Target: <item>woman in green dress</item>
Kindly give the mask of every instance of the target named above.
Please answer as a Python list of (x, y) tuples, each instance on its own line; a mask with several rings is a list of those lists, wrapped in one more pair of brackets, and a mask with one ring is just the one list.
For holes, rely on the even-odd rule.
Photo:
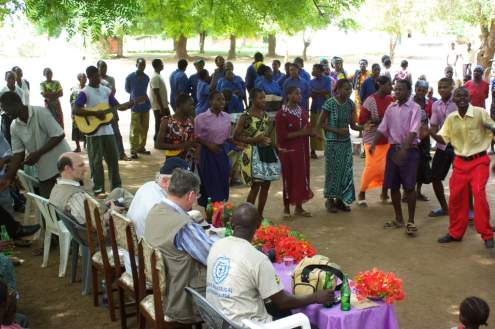
[(41, 94), (45, 100), (45, 106), (52, 114), (61, 127), (64, 128), (64, 124), (63, 115), (61, 104), (59, 99), (63, 96), (63, 90), (61, 85), (59, 81), (53, 79), (53, 73), (50, 68), (46, 68), (43, 70), (43, 74), (45, 77), (47, 79), (40, 84)]
[(321, 128), (325, 131), (326, 146), (325, 147), (325, 177), (324, 196), (327, 200), (326, 207), (329, 212), (335, 213), (341, 210), (347, 212), (351, 211), (349, 206), (355, 199), (355, 191), (353, 181), (353, 162), (352, 147), (349, 128), (358, 131), (362, 129), (351, 119), (356, 116), (356, 110), (354, 102), (350, 98), (352, 91), (352, 84), (346, 79), (341, 79), (337, 81), (334, 92), (335, 96), (327, 100), (323, 106), (323, 110), (320, 119)]
[(252, 185), (246, 201), (254, 204), (259, 193), (258, 206), (259, 213), (263, 216), (263, 211), (265, 206), (271, 181), (279, 179), (280, 173), (280, 165), (274, 149), (271, 143), (270, 133), (273, 126), (268, 115), (265, 111), (265, 94), (263, 90), (255, 88), (251, 91), (252, 103), (252, 107), (244, 112), (240, 117), (237, 123), (234, 134), (234, 140), (238, 141), (246, 145), (242, 151), (241, 158), (241, 178), (247, 184)]

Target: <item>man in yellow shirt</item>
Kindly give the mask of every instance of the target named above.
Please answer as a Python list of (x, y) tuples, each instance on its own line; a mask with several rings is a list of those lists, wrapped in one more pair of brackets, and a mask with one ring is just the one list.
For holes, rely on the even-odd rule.
[(468, 223), (469, 186), (471, 186), (474, 197), (474, 207), (475, 211), (474, 222), (476, 230), (480, 233), (486, 248), (494, 248), (493, 233), (490, 224), (490, 211), (486, 196), (486, 185), (490, 175), (489, 169), (490, 161), (486, 151), (490, 146), (495, 128), (495, 123), (484, 109), (470, 105), (470, 97), (467, 89), (460, 87), (454, 91), (453, 101), (458, 106), (458, 111), (450, 113), (437, 136), (439, 141), (444, 144), (450, 143), (453, 147), (456, 155), (453, 164), (453, 171), (449, 184), (450, 189), (449, 204), (449, 233), (438, 239), (438, 243), (447, 243), (461, 240), (466, 230)]

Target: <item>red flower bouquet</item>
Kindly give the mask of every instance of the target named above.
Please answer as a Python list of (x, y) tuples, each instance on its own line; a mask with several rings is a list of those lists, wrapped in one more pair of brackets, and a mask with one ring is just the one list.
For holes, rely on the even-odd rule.
[(384, 299), (387, 304), (391, 304), (395, 301), (399, 301), (405, 298), (402, 286), (402, 280), (396, 277), (394, 273), (390, 272), (386, 273), (374, 267), (372, 270), (358, 273), (354, 278), (354, 282), (356, 293), (358, 300), (362, 300), (366, 298), (377, 298)]
[(267, 254), (274, 251), (275, 255), (274, 256), (276, 262), (281, 262), (285, 256), (292, 257), (296, 263), (305, 257), (310, 257), (316, 255), (316, 250), (313, 245), (306, 241), (301, 234), (295, 231), (292, 231), (284, 225), (275, 226), (264, 223), (256, 232), (252, 242), (253, 245), (261, 249), (261, 251)]

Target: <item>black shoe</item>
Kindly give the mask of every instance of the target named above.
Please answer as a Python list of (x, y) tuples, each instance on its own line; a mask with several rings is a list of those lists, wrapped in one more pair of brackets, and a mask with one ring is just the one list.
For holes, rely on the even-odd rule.
[(484, 241), (485, 247), (485, 248), (490, 249), (494, 248), (494, 240), (492, 239), (488, 240), (486, 240)]
[(333, 199), (327, 199), (325, 203), (325, 206), (328, 212), (333, 213), (337, 213), (338, 211), (338, 210)]
[(130, 158), (134, 160), (138, 159), (139, 158), (137, 154), (138, 153), (135, 153), (131, 152), (131, 157)]
[(340, 210), (344, 211), (345, 212), (350, 212), (351, 210), (350, 206), (346, 205), (342, 200), (338, 199), (336, 201), (336, 207)]
[(145, 149), (137, 151), (137, 153), (146, 155), (150, 155), (151, 153), (151, 152)]
[(29, 236), (30, 236), (37, 232), (37, 231), (42, 227), (38, 224), (34, 225), (20, 226), (19, 227), (14, 237), (12, 238), (17, 239), (24, 237)]
[(451, 236), (448, 234), (446, 234), (446, 235), (438, 239), (438, 243), (443, 243), (458, 242), (462, 240), (463, 239), (456, 239)]

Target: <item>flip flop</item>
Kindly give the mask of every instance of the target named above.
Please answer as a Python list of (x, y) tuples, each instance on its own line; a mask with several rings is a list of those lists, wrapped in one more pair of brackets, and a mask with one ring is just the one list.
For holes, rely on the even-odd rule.
[(387, 229), (396, 229), (405, 227), (403, 222), (397, 222), (396, 220), (392, 220), (394, 221), (387, 222), (384, 224), (384, 228)]
[(368, 206), (366, 200), (358, 200), (357, 203), (358, 206), (364, 208)]
[(303, 217), (312, 217), (312, 214), (310, 212), (306, 211), (301, 211), (303, 212), (295, 212), (295, 215)]
[(432, 210), (429, 214), (428, 216), (431, 217), (439, 217), (446, 216), (449, 214), (442, 209), (443, 208), (437, 208), (439, 209)]
[(429, 200), (429, 198), (422, 194), (418, 194), (417, 196), (417, 200), (420, 201), (428, 202)]
[(406, 234), (412, 236), (416, 235), (416, 234), (418, 230), (415, 224), (413, 223), (407, 223), (406, 228)]

